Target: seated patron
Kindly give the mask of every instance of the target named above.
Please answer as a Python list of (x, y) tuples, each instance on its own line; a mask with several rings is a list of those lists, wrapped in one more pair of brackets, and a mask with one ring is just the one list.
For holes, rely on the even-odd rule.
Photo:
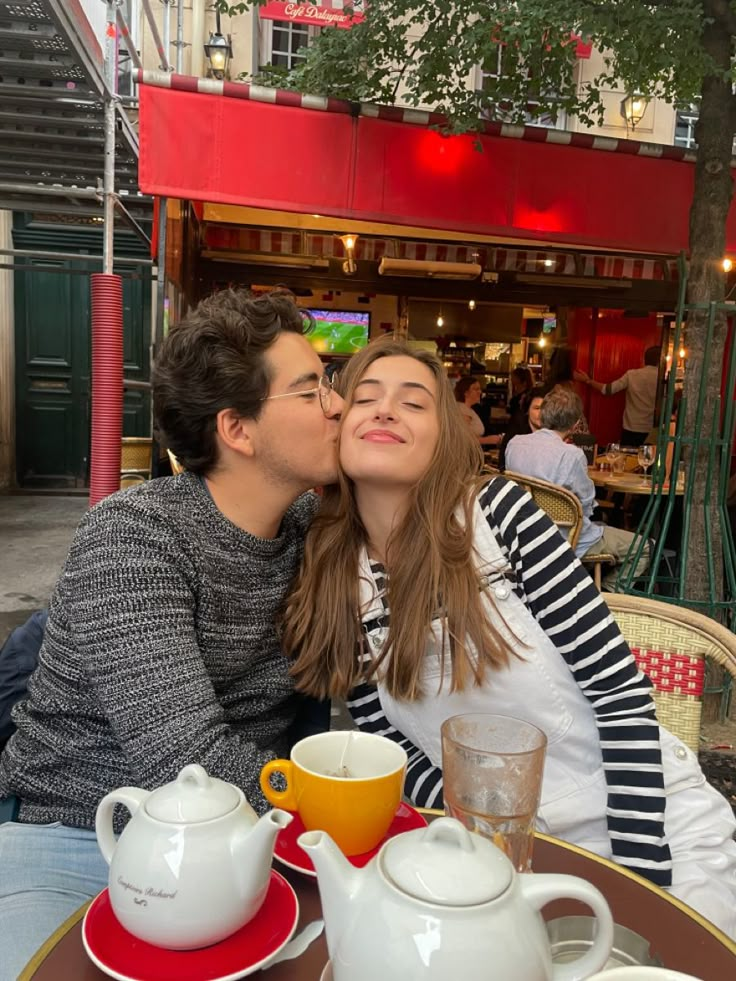
[(522, 416), (512, 417), (509, 427), (503, 437), (499, 450), (499, 458), (498, 465), (501, 472), (506, 469), (505, 455), (508, 444), (515, 436), (528, 434), (541, 428), (540, 411), (542, 402), (548, 391), (547, 386), (537, 386), (529, 390), (526, 402), (528, 411)]
[(510, 377), (512, 392), (508, 405), (508, 413), (510, 417), (511, 424), (518, 423), (526, 419), (531, 392), (534, 384), (531, 370), (526, 367), (518, 366), (513, 369)]
[(258, 782), (264, 763), (288, 753), (302, 701), (296, 694), (276, 632), (275, 617), (301, 561), (305, 533), (318, 501), (309, 488), (336, 480), (336, 445), (342, 401), (324, 376), (320, 359), (303, 335), (304, 319), (289, 293), (273, 293), (255, 300), (246, 293), (224, 290), (206, 300), (168, 334), (158, 356), (153, 379), (154, 409), (160, 433), (187, 472), (146, 482), (110, 496), (88, 511), (79, 528), (51, 600), (38, 666), (12, 716), (17, 729), (0, 756), (0, 797), (14, 818), (0, 826), (0, 981), (14, 981), (42, 942), (73, 912), (107, 886), (108, 868), (99, 850), (94, 829), (97, 804), (108, 792), (128, 784), (150, 790), (174, 779), (186, 764), (200, 763), (210, 774), (239, 786), (257, 812), (269, 809)]
[(501, 440), (500, 435), (484, 435), (484, 425), (479, 415), (474, 411), (472, 407), (479, 404), (481, 399), (481, 385), (477, 378), (467, 375), (458, 379), (454, 389), (455, 398), (462, 416), (470, 428), (473, 435), (477, 437), (481, 446), (494, 446), (499, 444)]
[[(628, 531), (594, 523), (591, 518), (595, 503), (595, 487), (588, 474), (586, 457), (582, 449), (564, 441), (582, 412), (580, 397), (568, 388), (558, 386), (545, 396), (540, 409), (541, 428), (532, 434), (516, 436), (510, 441), (506, 450), (506, 470), (545, 480), (563, 487), (575, 494), (581, 502), (583, 513), (583, 523), (575, 550), (577, 557), (604, 552), (612, 554), (617, 563), (603, 576), (602, 585), (605, 590), (612, 591), (634, 536)], [(647, 570), (649, 549), (646, 543), (636, 569), (636, 575), (641, 575)]]

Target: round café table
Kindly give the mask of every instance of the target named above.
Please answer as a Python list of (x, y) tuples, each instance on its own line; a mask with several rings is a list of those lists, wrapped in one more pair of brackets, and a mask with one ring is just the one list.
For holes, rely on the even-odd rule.
[[(637, 932), (649, 941), (651, 954), (658, 956), (663, 965), (708, 981), (725, 981), (736, 976), (736, 945), (696, 912), (638, 876), (589, 852), (548, 836), (536, 834), (532, 866), (537, 873), (556, 872), (579, 876), (597, 886), (608, 901), (615, 922)], [(107, 977), (87, 957), (81, 938), (81, 927), (86, 905), (66, 921), (35, 955), (17, 981), (103, 981)], [(266, 981), (318, 981), (328, 956), (324, 933), (297, 959), (283, 962), (251, 975)], [(299, 929), (322, 914), (316, 880), (284, 867), (275, 861), (274, 866), (291, 882), (298, 896), (300, 907)], [(587, 908), (571, 900), (559, 900), (544, 907), (545, 920), (568, 915), (590, 914)]]
[[(642, 474), (627, 472), (623, 474), (600, 470), (596, 467), (588, 467), (588, 474), (593, 483), (598, 487), (602, 487), (615, 492), (627, 495), (631, 494), (651, 496), (652, 491), (652, 481), (650, 477), (645, 484)], [(670, 482), (665, 482), (662, 487), (662, 496), (668, 496), (670, 492)], [(680, 497), (684, 492), (684, 486), (678, 484), (675, 489), (675, 494)]]

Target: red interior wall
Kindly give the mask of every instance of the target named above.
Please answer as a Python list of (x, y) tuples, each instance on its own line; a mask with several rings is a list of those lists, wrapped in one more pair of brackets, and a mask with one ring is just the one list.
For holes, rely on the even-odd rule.
[[(568, 342), (574, 353), (575, 366), (579, 369), (585, 371), (598, 381), (608, 383), (622, 376), (628, 369), (642, 366), (644, 352), (647, 347), (660, 344), (661, 332), (654, 314), (635, 318), (623, 317), (623, 311), (603, 310), (577, 309), (570, 312), (568, 324)], [(623, 392), (613, 396), (603, 396), (589, 386), (584, 386), (583, 398), (589, 426), (599, 445), (619, 440), (621, 433), (625, 396)]]

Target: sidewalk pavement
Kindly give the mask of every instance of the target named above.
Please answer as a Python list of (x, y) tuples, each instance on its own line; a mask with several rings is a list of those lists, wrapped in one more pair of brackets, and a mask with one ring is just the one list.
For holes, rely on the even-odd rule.
[(0, 647), (12, 630), (27, 619), (32, 611), (46, 606), (65, 559), (76, 528), (87, 508), (87, 497), (28, 495), (0, 495)]

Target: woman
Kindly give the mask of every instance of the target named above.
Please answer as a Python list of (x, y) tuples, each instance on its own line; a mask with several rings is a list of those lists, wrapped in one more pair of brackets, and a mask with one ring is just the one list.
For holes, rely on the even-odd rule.
[(351, 361), (343, 380), (346, 409), (341, 422), (339, 485), (329, 488), (308, 537), (303, 567), (285, 611), (284, 640), (298, 688), (318, 697), (345, 697), (358, 726), (402, 743), (409, 755), (405, 792), (416, 805), (442, 806), (440, 726), (445, 717), (479, 710), (520, 717), (543, 728), (549, 741), (538, 827), (624, 864), (693, 905), (731, 934), (736, 936), (736, 845), (730, 840), (736, 824), (725, 800), (706, 784), (693, 754), (657, 724), (649, 680), (641, 673), (592, 581), (549, 519), (518, 486), (500, 477), (476, 478), (481, 451), (456, 411), (440, 362), (432, 355), (393, 342), (372, 344)]
[(548, 390), (546, 386), (534, 386), (528, 391), (525, 404), (527, 409), (521, 417), (517, 416), (515, 422), (513, 416), (499, 447), (498, 468), (502, 473), (506, 468), (506, 450), (510, 441), (517, 435), (526, 435), (540, 429), (542, 425), (540, 416), (541, 405)]
[(508, 409), (511, 425), (518, 425), (523, 423), (526, 419), (529, 401), (534, 382), (531, 370), (527, 367), (517, 366), (512, 370), (510, 378), (512, 394), (508, 404)]
[[(564, 347), (556, 347), (552, 353), (549, 363), (549, 371), (546, 383), (549, 390), (559, 385), (569, 389), (579, 395), (581, 394), (574, 378), (575, 373), (573, 369), (571, 351)], [(590, 430), (585, 414), (582, 413), (579, 420), (568, 435), (567, 442), (573, 442), (572, 437), (579, 434), (589, 434)]]
[(484, 424), (472, 407), (481, 401), (481, 384), (475, 377), (468, 375), (460, 378), (455, 385), (454, 393), (461, 415), (468, 425), (471, 431), (478, 439), (479, 445), (484, 446), (498, 445), (501, 439), (499, 435), (484, 436)]

